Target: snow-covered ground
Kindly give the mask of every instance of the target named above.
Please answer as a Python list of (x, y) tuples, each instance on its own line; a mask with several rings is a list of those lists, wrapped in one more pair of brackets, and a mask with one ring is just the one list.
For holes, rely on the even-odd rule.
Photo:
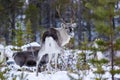
[[(23, 66), (21, 71), (18, 70), (21, 69), (18, 65), (17, 66), (12, 58), (13, 53), (15, 52), (10, 49), (14, 47), (13, 46), (9, 46), (11, 45), (5, 47), (1, 45), (0, 44), (0, 48), (1, 54), (3, 50), (5, 51), (6, 55), (10, 57), (8, 61), (7, 62), (8, 66), (7, 67), (8, 68), (11, 70), (9, 71), (4, 75), (9, 77), (6, 79), (9, 80), (13, 80), (13, 78), (16, 78), (16, 80), (74, 80), (71, 78), (79, 79), (82, 78), (82, 80), (95, 80), (96, 77), (101, 76), (96, 74), (93, 72), (97, 69), (91, 65), (90, 64), (90, 69), (88, 70), (80, 71), (76, 71), (78, 72), (77, 74), (72, 72), (69, 70), (62, 70), (54, 71), (54, 70), (49, 72), (47, 71), (39, 72), (39, 75), (37, 76), (35, 75), (36, 71), (35, 72), (36, 68), (34, 67), (29, 67)], [(66, 59), (64, 59), (67, 64), (70, 64), (70, 67), (74, 69), (75, 67), (76, 69), (75, 65), (77, 61), (77, 56), (78, 58), (77, 54), (83, 52), (80, 50), (67, 50), (69, 49), (65, 50), (64, 57)], [(109, 67), (111, 66), (105, 66), (107, 65), (102, 66), (105, 71), (106, 71), (104, 75), (102, 75), (102, 79), (103, 80), (103, 78), (106, 78), (106, 80), (111, 80), (111, 74), (109, 72), (111, 68)], [(22, 48), (24, 50), (26, 50), (26, 47), (31, 46), (41, 46), (35, 42), (34, 42), (31, 44), (23, 45)], [(120, 80), (120, 74), (116, 74), (115, 76), (115, 80)], [(99, 52), (98, 52), (97, 57), (98, 55), (101, 60), (103, 55)], [(115, 65), (115, 69), (120, 69), (120, 67), (116, 66)], [(91, 54), (91, 51), (86, 51), (87, 54), (88, 52), (88, 57), (90, 52)], [(6, 67), (3, 67), (0, 71), (3, 71)], [(2, 60), (2, 56), (0, 56), (0, 57)], [(30, 70), (25, 70), (25, 69), (29, 69)], [(91, 58), (93, 57), (90, 57), (87, 59)], [(13, 48), (18, 48), (16, 47), (15, 47)], [(79, 77), (78, 75), (79, 72)], [(72, 78), (71, 77), (72, 75)]]
[[(35, 70), (34, 72), (22, 71), (12, 70), (9, 72), (9, 76), (8, 80), (14, 80), (12, 79), (16, 77), (16, 80), (71, 80), (70, 76), (71, 76), (76, 79), (78, 79), (78, 75), (74, 73), (70, 73), (69, 71), (58, 71), (54, 72), (54, 71), (49, 72), (45, 71), (38, 74), (40, 75), (36, 76), (35, 74)], [(90, 70), (82, 72), (81, 70), (80, 75), (80, 76), (82, 79), (83, 80), (96, 80), (94, 79), (98, 76), (94, 74), (92, 70)], [(106, 80), (111, 80), (111, 74), (108, 72), (107, 72), (101, 77), (105, 79), (106, 77)], [(120, 75), (118, 74), (115, 75), (115, 80), (119, 80), (120, 79)], [(105, 69), (109, 69), (109, 67), (104, 67)], [(93, 69), (94, 71), (94, 68)]]

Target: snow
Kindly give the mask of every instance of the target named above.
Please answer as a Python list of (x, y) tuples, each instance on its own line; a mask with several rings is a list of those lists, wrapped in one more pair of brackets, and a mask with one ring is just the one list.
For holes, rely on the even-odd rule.
[[(39, 76), (35, 76), (35, 72), (30, 73), (32, 72), (19, 72), (21, 71), (17, 72), (13, 71), (12, 73), (11, 71), (11, 76), (20, 75), (23, 73), (24, 76), (28, 75), (27, 76), (25, 79), (26, 80), (69, 80), (71, 79), (67, 76), (67, 72), (65, 71), (59, 71), (51, 74), (43, 73), (39, 73)], [(12, 76), (11, 78), (10, 76), (8, 80), (12, 80)], [(20, 80), (19, 76), (18, 78), (17, 76), (16, 80)], [(17, 73), (14, 75), (12, 74)]]
[[(8, 65), (7, 69), (8, 68), (11, 70), (5, 74), (10, 77), (6, 80), (14, 80), (12, 79), (16, 77), (16, 80), (21, 80), (20, 78), (22, 75), (23, 73), (23, 77), (24, 79), (22, 80), (71, 80), (70, 77), (71, 76), (75, 78), (76, 79), (80, 78), (79, 77), (83, 79), (81, 80), (95, 80), (95, 76), (96, 77), (100, 76), (94, 73), (93, 73), (96, 69), (95, 67), (91, 66), (90, 65), (90, 70), (80, 71), (79, 72), (80, 76), (78, 76), (78, 74), (71, 72), (70, 72), (66, 70), (62, 70), (54, 71), (54, 70), (50, 72), (45, 71), (43, 72), (39, 72), (39, 75), (38, 76), (34, 75), (36, 74), (35, 68), (36, 70), (36, 67), (29, 67), (23, 66), (22, 68), (15, 64), (13, 59), (12, 56), (12, 54), (15, 52), (11, 49), (14, 48), (18, 48), (18, 47), (10, 45), (9, 45), (5, 47), (2, 45), (0, 45), (0, 49), (1, 51), (5, 49), (5, 51), (10, 58), (9, 59), (6, 63), (8, 64)], [(65, 50), (64, 56), (66, 64), (67, 63), (71, 64), (73, 65), (69, 67), (75, 68), (76, 59), (78, 56), (76, 55), (82, 52), (82, 51), (83, 50), (67, 50), (69, 49)], [(108, 64), (107, 66), (105, 65), (101, 67), (106, 71), (104, 75), (103, 74), (102, 78), (107, 78), (107, 80), (111, 80), (111, 74), (109, 72), (111, 68)], [(24, 51), (26, 47), (31, 46), (39, 46), (41, 45), (35, 42), (31, 42), (33, 43), (27, 44), (22, 46), (22, 48)], [(102, 53), (98, 52), (97, 56), (99, 56), (99, 59), (102, 59), (103, 57)], [(115, 74), (115, 79), (118, 80), (120, 79), (120, 74)], [(30, 69), (34, 72), (31, 72), (26, 70), (18, 71), (18, 69), (26, 69), (26, 68)], [(84, 52), (86, 52), (88, 56), (91, 52), (92, 51), (87, 50), (89, 51), (83, 51)], [(113, 68), (117, 69), (120, 69), (120, 67), (116, 66)], [(4, 67), (3, 66), (2, 71), (6, 68), (7, 67)], [(67, 60), (70, 58), (71, 58), (71, 60)], [(92, 56), (91, 58), (93, 58)]]
[(5, 54), (8, 58), (12, 58), (12, 56), (14, 52), (12, 49), (18, 49), (18, 47), (16, 46), (9, 45), (5, 47)]
[(24, 51), (28, 50), (27, 49), (27, 47), (36, 46), (36, 47), (40, 47), (40, 44), (36, 42), (31, 42), (31, 43), (24, 45), (20, 48)]

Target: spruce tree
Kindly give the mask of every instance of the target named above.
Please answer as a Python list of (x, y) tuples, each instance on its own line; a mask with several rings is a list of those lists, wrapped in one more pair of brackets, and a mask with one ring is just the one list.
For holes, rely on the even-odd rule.
[(110, 71), (112, 76), (112, 80), (114, 80), (114, 75), (117, 74), (113, 72), (115, 72), (114, 67), (115, 63), (114, 65), (115, 53), (115, 51), (118, 49), (120, 49), (118, 46), (120, 44), (115, 44), (117, 43), (116, 39), (117, 41), (118, 37), (116, 34), (118, 33), (119, 29), (118, 30), (119, 26), (115, 26), (114, 23), (114, 17), (119, 14), (120, 14), (119, 12), (120, 11), (115, 9), (116, 3), (119, 1), (117, 0), (96, 0), (98, 1), (94, 0), (90, 0), (86, 3), (86, 7), (91, 10), (91, 13), (93, 16), (92, 20), (95, 21), (92, 23), (94, 23), (96, 31), (98, 32), (99, 36), (106, 36), (104, 37), (108, 40), (105, 42), (107, 44), (105, 45), (109, 51), (109, 55), (111, 56), (111, 62), (110, 60), (111, 66), (111, 71)]
[[(88, 57), (87, 53), (88, 54), (89, 47), (88, 46), (88, 39), (86, 35), (86, 33), (83, 34), (84, 39), (81, 43), (80, 50), (81, 48), (82, 52), (78, 54), (77, 62), (76, 65), (77, 71), (80, 71), (78, 72), (77, 72), (79, 76), (79, 80), (83, 80), (87, 74), (90, 68), (89, 64), (87, 63), (89, 63), (87, 57)], [(78, 73), (82, 72), (81, 73), (81, 74)], [(82, 76), (81, 77), (81, 75), (82, 75)]]
[(89, 60), (91, 61), (89, 61), (94, 68), (95, 68), (97, 69), (93, 71), (94, 75), (96, 75), (95, 78), (95, 80), (105, 80), (108, 78), (103, 78), (104, 73), (105, 75), (105, 69), (104, 71), (103, 66), (107, 66), (108, 62), (109, 61), (102, 56), (102, 55), (106, 48), (105, 46), (105, 42), (101, 39), (96, 39), (98, 40), (95, 40), (93, 44), (90, 48), (90, 49), (92, 52), (91, 56), (92, 55), (95, 56), (91, 59)]
[(29, 43), (33, 41), (33, 36), (34, 36), (32, 32), (31, 23), (32, 22), (28, 19), (26, 23), (26, 28), (25, 35), (26, 43)]
[(0, 61), (0, 80), (7, 80), (8, 78), (9, 77), (4, 74), (7, 74), (10, 69), (6, 68), (3, 69), (3, 67), (7, 66), (2, 64), (4, 63), (4, 61)]
[(17, 22), (16, 27), (17, 25), (17, 29), (15, 30), (14, 31), (16, 35), (15, 34), (15, 39), (13, 41), (13, 45), (17, 46), (18, 47), (17, 51), (21, 51), (21, 47), (24, 43), (23, 38), (23, 33), (22, 26), (20, 22)]
[(35, 2), (29, 1), (29, 4), (26, 10), (25, 9), (26, 20), (25, 18), (26, 21), (25, 22), (26, 24), (30, 22), (30, 27), (32, 31), (33, 35), (32, 33), (33, 37), (33, 40), (36, 40), (36, 32), (38, 31), (39, 19), (40, 18), (39, 15), (39, 9), (36, 4)]
[[(77, 55), (77, 58), (76, 58), (76, 64), (75, 64), (75, 67), (77, 69), (73, 70), (74, 73), (78, 75), (78, 79), (75, 79), (73, 76), (70, 75), (70, 74), (67, 75), (70, 77), (71, 80), (84, 80), (85, 77), (89, 71), (89, 72), (90, 66), (89, 66), (89, 59), (87, 59), (88, 56), (87, 54), (88, 54), (88, 49), (89, 49), (88, 45), (87, 44), (88, 44), (88, 38), (86, 37), (86, 34), (84, 33), (84, 40), (81, 42), (81, 46), (78, 48), (81, 49), (81, 52), (76, 54)], [(75, 53), (75, 52), (74, 53)], [(75, 54), (74, 55), (75, 55)]]

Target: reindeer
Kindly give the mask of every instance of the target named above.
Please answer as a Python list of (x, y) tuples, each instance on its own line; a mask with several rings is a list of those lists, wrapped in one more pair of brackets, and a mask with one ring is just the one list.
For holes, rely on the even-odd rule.
[[(40, 50), (36, 50), (34, 51), (24, 51), (16, 52), (13, 54), (13, 58), (16, 64), (20, 66), (21, 67), (25, 65), (28, 66), (36, 66), (36, 59), (38, 55), (38, 51)], [(47, 60), (48, 56), (49, 55), (44, 55), (42, 58), (41, 63), (40, 61), (40, 66), (42, 66), (48, 62), (48, 58)], [(34, 57), (33, 55), (34, 53)]]
[(62, 23), (60, 28), (51, 28), (49, 29), (45, 32), (44, 33), (42, 37), (42, 44), (41, 48), (38, 53), (38, 58), (36, 68), (36, 76), (38, 76), (38, 70), (39, 64), (42, 59), (42, 55), (43, 56), (46, 54), (48, 54), (48, 57), (49, 59), (47, 67), (49, 71), (50, 65), (50, 63), (52, 59), (52, 58), (54, 54), (55, 66), (55, 71), (57, 67), (57, 62), (58, 54), (63, 53), (64, 53), (64, 51), (62, 47), (68, 43), (69, 43), (71, 37), (72, 38), (74, 35), (73, 29), (75, 26), (75, 24), (65, 23), (67, 24)]

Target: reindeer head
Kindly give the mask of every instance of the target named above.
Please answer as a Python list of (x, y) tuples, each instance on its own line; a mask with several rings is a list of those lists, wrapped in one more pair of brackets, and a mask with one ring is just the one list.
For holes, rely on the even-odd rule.
[(61, 27), (66, 30), (66, 31), (70, 37), (74, 37), (74, 28), (76, 27), (76, 23), (61, 23)]

